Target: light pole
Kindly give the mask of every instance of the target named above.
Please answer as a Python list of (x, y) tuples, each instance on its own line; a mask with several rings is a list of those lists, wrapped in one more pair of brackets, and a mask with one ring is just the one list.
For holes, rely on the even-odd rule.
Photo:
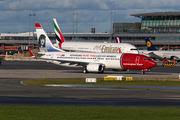
[(73, 10), (73, 36), (72, 40), (74, 40), (74, 16), (75, 14)]
[(112, 11), (112, 7), (111, 9), (111, 16), (110, 29), (110, 44), (112, 41), (112, 31), (111, 33), (112, 29), (112, 16), (113, 12)]
[(32, 14), (33, 18), (33, 42), (34, 40), (34, 25), (35, 27), (34, 22), (34, 16), (36, 16), (36, 14)]
[(77, 35), (78, 23), (78, 11), (76, 14), (76, 42), (77, 40)]
[(31, 23), (31, 18), (32, 14), (30, 12), (29, 17), (29, 42), (30, 40), (30, 33), (31, 27), (30, 29)]

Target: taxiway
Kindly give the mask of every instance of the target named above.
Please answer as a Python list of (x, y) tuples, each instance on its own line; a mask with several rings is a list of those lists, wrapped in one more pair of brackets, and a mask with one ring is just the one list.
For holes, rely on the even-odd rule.
[(121, 88), (117, 89), (111, 88), (74, 88), (52, 87), (45, 87), (25, 86), (20, 84), (20, 82), (27, 79), (42, 78), (42, 76), (46, 76), (48, 78), (59, 78), (76, 77), (74, 78), (83, 77), (103, 77), (108, 74), (119, 75), (131, 76), (138, 77), (160, 77), (158, 76), (165, 77), (169, 76), (172, 77), (178, 77), (178, 71), (180, 68), (179, 64), (173, 68), (163, 68), (159, 65), (152, 69), (143, 76), (140, 71), (116, 71), (116, 72), (108, 70), (103, 74), (94, 74), (96, 73), (83, 74), (81, 68), (70, 68), (58, 66), (53, 64), (40, 61), (37, 62), (33, 61), (2, 61), (2, 65), (0, 67), (0, 104), (3, 105), (63, 105), (86, 106), (155, 106), (166, 107), (164, 106), (179, 107), (180, 105), (180, 90), (171, 90), (149, 89), (129, 89)]

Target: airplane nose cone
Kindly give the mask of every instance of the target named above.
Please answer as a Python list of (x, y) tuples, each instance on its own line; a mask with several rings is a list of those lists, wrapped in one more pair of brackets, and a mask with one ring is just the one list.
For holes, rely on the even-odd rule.
[(151, 68), (156, 66), (158, 64), (156, 62), (152, 60), (150, 63), (150, 66)]

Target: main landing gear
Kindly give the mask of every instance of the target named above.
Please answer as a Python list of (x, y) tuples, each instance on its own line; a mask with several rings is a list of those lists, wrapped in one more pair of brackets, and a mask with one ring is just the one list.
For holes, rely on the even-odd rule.
[(85, 67), (83, 70), (84, 75), (85, 73), (89, 73)]
[(145, 74), (145, 71), (142, 71), (142, 75)]

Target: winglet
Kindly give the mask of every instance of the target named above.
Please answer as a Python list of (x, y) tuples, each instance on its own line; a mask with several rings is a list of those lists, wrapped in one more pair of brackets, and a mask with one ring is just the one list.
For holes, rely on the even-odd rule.
[(145, 40), (148, 52), (149, 51), (157, 51), (157, 50), (147, 36), (146, 38), (145, 36)]
[(120, 37), (115, 37), (116, 43), (122, 43), (120, 39), (118, 38)]
[(28, 46), (28, 50), (32, 58), (35, 58), (35, 56), (31, 50), (30, 50)]

